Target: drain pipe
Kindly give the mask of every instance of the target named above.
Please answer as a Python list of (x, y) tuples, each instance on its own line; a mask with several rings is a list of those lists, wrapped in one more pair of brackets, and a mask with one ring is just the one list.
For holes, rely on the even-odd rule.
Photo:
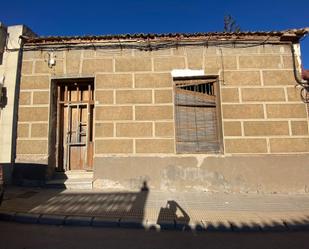
[(302, 78), (308, 82), (309, 78), (309, 70), (304, 70), (304, 68), (302, 68)]
[(292, 54), (293, 64), (293, 71), (296, 82), (302, 86), (307, 85), (309, 84), (308, 80), (304, 80), (301, 78), (300, 78), (298, 74), (297, 74), (295, 52), (294, 45), (292, 42), (290, 45)]
[[(309, 81), (304, 79), (299, 76), (297, 70), (296, 66), (296, 62), (294, 45), (292, 42), (290, 45), (291, 49), (293, 65), (293, 69), (294, 77), (296, 81), (302, 88), (300, 93), (302, 101), (306, 103), (309, 103)], [(303, 75), (305, 74), (303, 73), (302, 73)]]

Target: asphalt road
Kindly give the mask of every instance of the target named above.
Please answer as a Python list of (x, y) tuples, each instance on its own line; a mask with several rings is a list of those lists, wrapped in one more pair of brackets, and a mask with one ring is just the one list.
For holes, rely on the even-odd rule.
[(245, 233), (229, 232), (201, 232), (195, 233), (191, 232), (171, 231), (163, 231), (159, 232), (130, 229), (124, 229), (116, 228), (112, 229), (85, 227), (74, 227), (26, 224), (4, 222), (0, 222), (0, 249), (59, 249), (63, 248), (68, 249), (74, 249), (85, 248), (89, 249), (104, 248), (110, 249), (117, 248), (154, 248), (152, 249), (167, 248), (171, 249), (178, 248), (193, 248), (197, 249), (201, 248), (206, 249), (212, 248), (229, 249), (245, 249), (252, 248), (275, 249), (283, 248), (292, 249), (309, 249), (309, 231), (305, 232), (274, 232), (270, 233), (256, 232)]

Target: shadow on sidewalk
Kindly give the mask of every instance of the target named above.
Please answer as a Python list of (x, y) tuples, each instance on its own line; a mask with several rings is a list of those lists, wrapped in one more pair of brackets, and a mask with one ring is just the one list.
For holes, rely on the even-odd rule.
[(165, 229), (164, 228), (168, 229), (172, 227), (178, 227), (182, 229), (184, 229), (188, 228), (190, 219), (189, 215), (186, 212), (176, 201), (170, 201), (167, 201), (166, 207), (161, 207), (159, 215), (157, 220), (157, 224), (160, 225), (161, 229)]
[(24, 191), (19, 191), (19, 193), (7, 192), (1, 208), (0, 211), (11, 211), (24, 213), (57, 215), (66, 216), (99, 217), (118, 220), (124, 218), (130, 218), (134, 219), (134, 222), (142, 224), (144, 218), (145, 206), (149, 192), (146, 181), (138, 192), (112, 192), (108, 193), (96, 192), (68, 192), (58, 189), (44, 189), (44, 191), (40, 191), (40, 189), (30, 188), (32, 189), (23, 188)]
[[(132, 192), (105, 192), (65, 191), (58, 189), (18, 188), (9, 188), (5, 194), (3, 202), (0, 208), (0, 220), (3, 212), (23, 213), (32, 214), (44, 214), (64, 216), (77, 216), (94, 218), (95, 217), (114, 221), (121, 226), (121, 222), (125, 221), (133, 223), (138, 227), (142, 227), (146, 217), (146, 209), (148, 210), (147, 219), (150, 213), (153, 219), (147, 228), (156, 228), (159, 224), (161, 229), (196, 230), (196, 231), (235, 232), (284, 231), (309, 230), (309, 221), (308, 208), (304, 208), (298, 212), (279, 212), (271, 213), (264, 209), (264, 212), (252, 211), (249, 212), (240, 210), (236, 211), (208, 209), (195, 203), (190, 206), (186, 205), (184, 209), (180, 200), (171, 200), (167, 201), (166, 205), (160, 208), (157, 204), (157, 199), (151, 198), (146, 208), (147, 202), (150, 192), (145, 181), (140, 191)], [(220, 207), (220, 203), (216, 203), (216, 207)], [(199, 206), (195, 209), (195, 205)]]

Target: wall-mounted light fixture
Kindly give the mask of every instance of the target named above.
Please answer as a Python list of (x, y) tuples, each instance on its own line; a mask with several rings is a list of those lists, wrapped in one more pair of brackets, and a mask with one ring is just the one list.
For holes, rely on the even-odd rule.
[(47, 53), (47, 58), (45, 60), (47, 63), (49, 68), (51, 68), (56, 65), (56, 54), (55, 56), (53, 52), (48, 53), (50, 52)]

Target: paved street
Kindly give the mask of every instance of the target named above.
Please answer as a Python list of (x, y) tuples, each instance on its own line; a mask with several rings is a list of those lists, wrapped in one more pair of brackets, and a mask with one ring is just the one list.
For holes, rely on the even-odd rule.
[[(109, 248), (107, 249), (136, 248), (146, 249), (175, 248), (192, 248), (197, 249), (202, 248), (210, 249), (214, 248), (227, 249), (247, 249), (251, 248), (280, 249), (307, 249), (309, 244), (309, 232), (271, 232), (263, 233), (259, 232), (245, 233), (237, 233), (229, 232), (225, 233), (215, 232), (210, 233), (171, 231), (163, 231), (159, 232), (134, 229), (121, 229), (82, 227), (53, 226), (0, 222), (0, 230), (1, 234), (0, 245), (1, 249), (64, 249), (77, 249), (81, 248), (94, 249)], [(18, 234), (18, 239), (15, 238)]]

